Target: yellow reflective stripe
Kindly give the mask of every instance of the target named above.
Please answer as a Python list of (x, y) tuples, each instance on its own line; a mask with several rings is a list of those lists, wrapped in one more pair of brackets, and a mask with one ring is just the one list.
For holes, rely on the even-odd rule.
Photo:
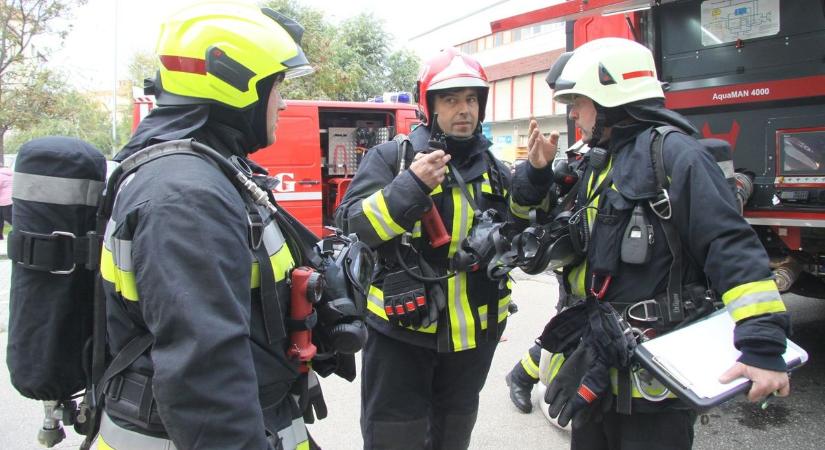
[(441, 185), (438, 185), (431, 191), (429, 195), (432, 196), (439, 194), (443, 192), (443, 189)]
[(566, 359), (562, 353), (558, 353), (556, 354), (551, 354), (549, 363), (547, 368), (548, 376), (547, 375), (548, 385), (554, 379)]
[(422, 226), (421, 221), (417, 221), (414, 225), (413, 229), (412, 230), (412, 237), (415, 238), (420, 238), (422, 235)]
[[(461, 272), (448, 280), (448, 314), (450, 319), (451, 335), (453, 346), (456, 351), (476, 348), (475, 335), (475, 320), (471, 309), (467, 291), (467, 272)], [(452, 187), (452, 194), (453, 205), (452, 238), (447, 258), (452, 258), (456, 252), (460, 243), (466, 238), (472, 225), (474, 213), (458, 187)]]
[[(548, 386), (557, 375), (565, 360), (564, 355), (560, 353), (556, 354), (551, 354), (550, 362), (546, 370), (548, 374), (547, 378)], [(646, 395), (654, 397), (661, 395), (666, 389), (661, 383), (654, 379), (649, 390), (646, 388)], [(616, 368), (610, 368), (609, 373), (611, 384), (611, 388), (614, 395), (618, 395), (618, 372)], [(635, 383), (631, 383), (632, 389), (632, 397), (637, 398), (644, 398), (638, 389)], [(674, 398), (676, 397), (671, 391), (666, 398)], [(522, 366), (524, 366), (524, 359), (522, 359)]]
[(511, 200), (510, 205), (510, 210), (514, 216), (523, 219), (529, 219), (529, 213), (531, 208), (528, 206), (523, 206), (518, 204)]
[[(509, 309), (508, 307), (511, 300), (511, 296), (509, 294), (502, 298), (498, 300), (498, 309), (497, 322), (501, 322), (505, 320), (509, 315)], [(487, 312), (488, 308), (487, 305), (483, 305), (478, 308), (478, 313), (480, 320), (480, 325), (481, 329), (487, 329)]]
[(362, 201), (362, 208), (364, 213), (374, 230), (382, 241), (386, 241), (404, 232), (404, 229), (394, 221), (389, 213), (383, 193), (383, 190), (379, 190)]
[(585, 280), (587, 269), (586, 258), (582, 263), (572, 269), (571, 270), (568, 279), (571, 289), (571, 294), (576, 297), (580, 298), (584, 298), (586, 289)]
[(115, 265), (114, 258), (111, 252), (104, 246), (101, 253), (100, 269), (102, 278), (114, 285), (116, 292), (119, 292), (121, 296), (130, 301), (138, 301), (139, 299), (134, 273), (122, 270)]
[(102, 436), (98, 435), (97, 442), (96, 442), (98, 450), (115, 450), (114, 448), (108, 445), (105, 441)]
[(298, 417), (293, 420), (290, 426), (284, 428), (278, 431), (277, 435), (280, 441), (280, 445), (279, 448), (286, 450), (308, 450), (309, 448), (308, 433), (302, 417)]
[(378, 288), (375, 285), (371, 285), (368, 293), (367, 302), (367, 309), (374, 314), (385, 320), (389, 320), (384, 310), (383, 294), (382, 290)]
[(291, 252), (287, 245), (283, 245), (274, 255), (269, 258), (272, 265), (276, 282), (279, 282), (285, 279), (288, 273), (295, 265)]
[(767, 279), (743, 284), (735, 287), (724, 293), (722, 297), (723, 302), (732, 318), (737, 322), (746, 318), (767, 314), (785, 312), (786, 309), (773, 279)]
[[(580, 265), (572, 269), (568, 277), (568, 281), (571, 286), (571, 294), (577, 297), (585, 297), (586, 293), (586, 281), (587, 263), (585, 258)], [(612, 169), (612, 159), (611, 157), (606, 168), (602, 170), (595, 182), (593, 182), (594, 175), (591, 171), (590, 177), (586, 181), (587, 184), (586, 197), (590, 196), (593, 188), (597, 188)], [(585, 213), (587, 217), (588, 226), (592, 231), (592, 224), (594, 223), (601, 194), (586, 206), (591, 206), (591, 208), (586, 209)], [(615, 188), (615, 185), (610, 186)]]
[[(612, 170), (612, 157), (608, 163), (607, 167), (601, 171), (595, 183), (592, 183), (593, 174), (592, 172), (589, 181), (588, 179), (586, 196), (589, 198), (593, 189), (597, 188)], [(600, 194), (588, 205), (593, 207), (586, 210), (588, 225), (591, 231), (596, 216), (601, 194)]]
[[(654, 378), (650, 386), (650, 389), (645, 390), (647, 395), (651, 397), (657, 397), (664, 393), (667, 388)], [(611, 387), (613, 395), (618, 395), (618, 372), (616, 368), (609, 368), (609, 374), (611, 382)], [(635, 398), (644, 398), (635, 383), (631, 383), (632, 397)], [(666, 398), (676, 398), (676, 396), (673, 392), (669, 392)]]
[(539, 367), (537, 363), (533, 361), (528, 351), (521, 360), (521, 364), (524, 370), (531, 378), (538, 379), (539, 377)]
[[(375, 315), (383, 319), (389, 321), (384, 308), (383, 291), (374, 285), (372, 285), (368, 293), (367, 302), (367, 309)], [(408, 327), (406, 328), (415, 331), (433, 334), (437, 332), (437, 323), (434, 323), (428, 326), (415, 329)]]
[[(272, 267), (274, 276), (276, 282), (280, 282), (284, 280), (289, 271), (294, 267), (294, 260), (287, 245), (282, 245), (275, 254), (270, 256), (270, 263)], [(253, 261), (251, 268), (251, 273), (250, 288), (253, 289), (260, 287), (260, 269), (258, 261)]]
[(482, 176), (483, 176), (483, 180), (481, 184), (481, 192), (483, 193), (487, 193), (492, 194), (492, 187), (489, 180), (489, 175), (486, 171)]

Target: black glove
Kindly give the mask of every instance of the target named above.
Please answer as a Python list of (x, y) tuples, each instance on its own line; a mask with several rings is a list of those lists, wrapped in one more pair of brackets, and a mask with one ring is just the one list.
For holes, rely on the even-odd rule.
[(303, 419), (305, 423), (310, 424), (314, 423), (316, 416), (319, 420), (327, 417), (328, 412), (319, 381), (314, 372), (310, 371), (307, 375), (307, 387), (304, 400), (302, 398), (303, 412)]
[[(609, 376), (606, 367), (596, 363), (594, 353), (584, 341), (564, 362), (561, 368), (545, 392), (545, 401), (549, 404), (548, 411), (550, 417), (557, 418), (560, 426), (566, 426), (573, 418), (574, 424), (578, 422), (584, 423), (590, 419), (591, 405), (601, 404), (595, 400), (605, 393), (609, 384)], [(583, 380), (588, 378), (587, 385)]]
[(581, 301), (564, 309), (552, 318), (545, 327), (537, 342), (542, 348), (552, 353), (561, 353), (568, 355), (576, 349), (580, 344), (582, 336), (588, 324), (588, 315), (585, 302)]
[(588, 319), (588, 330), (586, 339), (590, 342), (596, 358), (607, 367), (626, 368), (630, 363), (636, 344), (636, 338), (628, 324), (609, 303), (600, 301), (591, 297), (586, 300)]
[(406, 294), (385, 298), (385, 312), (390, 322), (396, 325), (404, 327), (410, 327), (414, 329), (429, 325), (429, 305), (424, 295), (414, 295), (424, 293), (411, 292)]
[[(390, 323), (397, 326), (417, 328), (430, 325), (430, 307), (423, 283), (415, 279), (404, 270), (400, 269), (390, 273), (385, 277), (383, 285), (384, 297), (384, 309)], [(421, 270), (415, 265), (409, 269), (421, 277)]]

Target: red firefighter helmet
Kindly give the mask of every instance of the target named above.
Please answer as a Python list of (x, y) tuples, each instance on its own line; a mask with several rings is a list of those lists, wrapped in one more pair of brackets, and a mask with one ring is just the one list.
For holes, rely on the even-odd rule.
[(479, 123), (483, 122), (484, 119), (489, 88), (485, 71), (477, 60), (460, 52), (454, 48), (450, 47), (442, 51), (437, 55), (424, 63), (418, 77), (414, 93), (424, 125), (429, 124), (430, 114), (430, 107), (432, 100), (430, 96), (434, 91), (468, 87), (469, 88), (477, 88), (479, 93)]

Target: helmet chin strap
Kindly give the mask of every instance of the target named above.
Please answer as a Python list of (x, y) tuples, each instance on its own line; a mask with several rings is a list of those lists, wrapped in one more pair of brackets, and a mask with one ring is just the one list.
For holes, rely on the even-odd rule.
[(592, 148), (597, 147), (602, 139), (604, 131), (606, 120), (606, 116), (603, 110), (597, 107), (596, 119), (594, 125), (592, 129), (591, 138), (587, 144)]

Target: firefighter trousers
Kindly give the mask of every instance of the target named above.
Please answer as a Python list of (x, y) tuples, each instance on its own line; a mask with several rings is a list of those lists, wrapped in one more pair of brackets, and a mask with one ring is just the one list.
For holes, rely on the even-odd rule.
[(432, 349), (412, 345), (392, 338), (371, 329), (363, 352), (361, 385), (362, 393), (361, 427), (365, 450), (459, 450), (468, 448), (479, 405), (479, 393), (485, 382), (498, 342), (483, 342), (475, 349), (452, 353), (439, 353)]
[(683, 409), (663, 409), (659, 411), (621, 415), (612, 408), (603, 415), (603, 420), (599, 422), (592, 420), (582, 425), (573, 425), (571, 440), (571, 450), (688, 450), (692, 448), (694, 437), (694, 426), (697, 415), (694, 411)]

